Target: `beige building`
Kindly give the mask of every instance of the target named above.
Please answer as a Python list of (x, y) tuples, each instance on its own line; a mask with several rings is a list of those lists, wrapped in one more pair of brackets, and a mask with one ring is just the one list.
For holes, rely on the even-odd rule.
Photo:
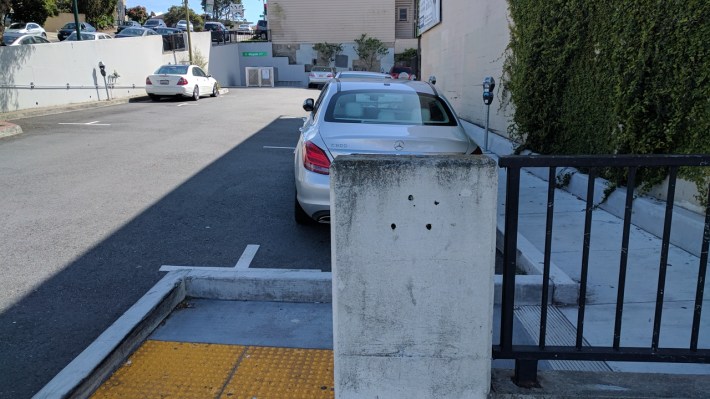
[(362, 0), (355, 2), (348, 0), (271, 0), (268, 4), (268, 13), (267, 17), (273, 43), (278, 45), (310, 44), (323, 42), (336, 43), (351, 43), (363, 33), (380, 40), (397, 53), (411, 47), (416, 48), (417, 42), (415, 35), (415, 0)]
[(482, 100), (482, 81), (487, 76), (494, 77), (496, 84), (494, 101), (490, 107), (490, 130), (503, 135), (507, 135), (507, 128), (513, 113), (512, 105), (505, 110), (500, 107), (501, 90), (500, 86), (505, 51), (509, 41), (509, 35), (507, 2), (502, 0), (441, 0), (441, 22), (425, 32), (421, 36), (421, 76), (423, 80), (434, 74), (437, 79), (436, 87), (443, 91), (455, 108), (460, 117), (481, 126), (485, 124), (486, 110)]

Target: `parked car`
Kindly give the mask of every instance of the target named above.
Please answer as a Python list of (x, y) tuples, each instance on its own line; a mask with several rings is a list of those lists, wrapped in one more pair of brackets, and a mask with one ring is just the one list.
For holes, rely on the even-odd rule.
[[(183, 31), (186, 31), (187, 29), (187, 21), (185, 20), (179, 20), (175, 25), (174, 27)], [(189, 27), (190, 31), (194, 31), (194, 27), (192, 23), (190, 21)]]
[(141, 24), (136, 21), (130, 20), (131, 21), (126, 21), (121, 24), (117, 27), (117, 29), (116, 33), (120, 33), (123, 29), (133, 27), (142, 27)]
[(308, 88), (323, 86), (327, 82), (335, 76), (335, 68), (328, 67), (322, 66), (313, 66), (309, 74), (308, 81)]
[(152, 100), (157, 101), (164, 96), (179, 96), (190, 97), (196, 101), (202, 96), (209, 95), (216, 98), (219, 94), (219, 90), (217, 81), (198, 66), (194, 65), (188, 65), (168, 64), (160, 67), (153, 75), (149, 75), (146, 79), (146, 92)]
[(144, 22), (143, 27), (144, 28), (154, 29), (158, 27), (167, 27), (165, 23), (162, 19), (156, 18), (151, 18)]
[(393, 79), (397, 79), (416, 80), (416, 76), (413, 72), (413, 70), (411, 67), (401, 66), (393, 66), (390, 70), (389, 74)]
[(361, 79), (391, 79), (391, 76), (389, 74), (383, 73), (363, 71), (341, 71), (336, 74), (335, 78)]
[(16, 22), (10, 24), (5, 30), (3, 34), (3, 42), (7, 44), (14, 41), (18, 38), (25, 35), (31, 35), (40, 36), (46, 38), (46, 33), (44, 29), (38, 24), (33, 22)]
[(43, 44), (50, 43), (50, 41), (42, 36), (34, 35), (23, 35), (19, 37), (8, 37), (7, 40), (3, 40), (0, 45), (5, 46), (14, 46), (32, 44)]
[(239, 24), (237, 30), (237, 34), (241, 35), (246, 34), (250, 35), (253, 34), (253, 31), (250, 25), (248, 24)]
[[(98, 32), (81, 32), (81, 37), (80, 35), (82, 41), (91, 41), (96, 40), (113, 39), (110, 35), (104, 33)], [(77, 41), (77, 37), (76, 32), (72, 32), (64, 41)]]
[(123, 30), (122, 29), (121, 33), (115, 35), (115, 38), (138, 37), (146, 36), (159, 35), (155, 30), (148, 28), (127, 28)]
[(266, 20), (259, 20), (255, 26), (254, 27), (253, 31), (255, 35), (263, 39), (267, 39), (268, 37), (268, 24)]
[(154, 29), (155, 32), (161, 35), (164, 35), (181, 34), (184, 32), (181, 30), (176, 28), (160, 27), (159, 27)]
[(326, 223), (330, 221), (330, 200), (329, 167), (336, 156), (350, 154), (398, 154), (415, 155), (480, 153), (480, 149), (467, 135), (453, 109), (443, 95), (427, 82), (397, 80), (332, 80), (323, 88), (317, 103), (311, 98), (304, 100), (303, 109), (310, 113), (304, 123), (296, 148), (294, 160), (295, 182), (295, 221), (300, 224), (306, 224), (316, 221)]
[(206, 31), (211, 31), (211, 40), (213, 41), (222, 42), (231, 41), (230, 33), (226, 27), (222, 23), (218, 22), (205, 22), (204, 26)]
[[(66, 39), (71, 33), (76, 31), (76, 24), (73, 22), (69, 22), (60, 29), (57, 34), (58, 40), (62, 41)], [(86, 22), (80, 22), (79, 28), (81, 32), (95, 32), (96, 30), (92, 25)]]

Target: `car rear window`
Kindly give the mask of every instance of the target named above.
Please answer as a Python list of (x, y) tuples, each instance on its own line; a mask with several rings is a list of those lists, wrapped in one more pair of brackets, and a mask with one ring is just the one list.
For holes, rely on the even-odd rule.
[(438, 97), (428, 94), (412, 92), (402, 92), (387, 90), (366, 90), (361, 91), (348, 91), (337, 93), (330, 101), (325, 114), (325, 122), (348, 123), (395, 124), (420, 125), (457, 126), (457, 122), (448, 106)]
[(184, 65), (166, 65), (162, 66), (157, 70), (155, 74), (169, 74), (182, 75), (187, 74), (188, 68), (190, 66)]
[(8, 29), (23, 29), (26, 27), (26, 23), (12, 23), (9, 27)]

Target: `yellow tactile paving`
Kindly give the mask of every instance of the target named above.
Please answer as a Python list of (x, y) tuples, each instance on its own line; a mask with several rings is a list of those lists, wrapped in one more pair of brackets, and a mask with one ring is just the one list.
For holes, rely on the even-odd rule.
[(129, 359), (126, 363), (109, 378), (94, 394), (91, 398), (100, 399), (133, 399), (162, 398), (189, 399), (216, 398), (232, 374), (237, 361), (245, 350), (245, 346), (152, 341), (148, 340)]
[(239, 364), (233, 377), (226, 386), (220, 399), (309, 399), (334, 398), (333, 352), (329, 350), (258, 347), (248, 347)]
[(235, 345), (200, 344), (147, 340), (91, 397), (97, 399), (298, 399), (334, 399), (333, 352), (328, 350), (263, 347), (248, 347)]

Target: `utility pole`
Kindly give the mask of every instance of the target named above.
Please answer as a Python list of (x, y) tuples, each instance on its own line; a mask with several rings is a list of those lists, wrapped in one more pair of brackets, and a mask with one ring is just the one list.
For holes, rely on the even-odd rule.
[(193, 62), (193, 58), (191, 42), (190, 21), (190, 14), (188, 4), (188, 0), (184, 0), (184, 3), (186, 16), (187, 36), (189, 56), (189, 61), (191, 65)]
[(78, 9), (77, 0), (73, 0), (73, 9), (75, 25), (76, 32), (77, 36), (77, 40), (79, 41), (81, 40), (80, 29), (80, 24), (78, 16)]

